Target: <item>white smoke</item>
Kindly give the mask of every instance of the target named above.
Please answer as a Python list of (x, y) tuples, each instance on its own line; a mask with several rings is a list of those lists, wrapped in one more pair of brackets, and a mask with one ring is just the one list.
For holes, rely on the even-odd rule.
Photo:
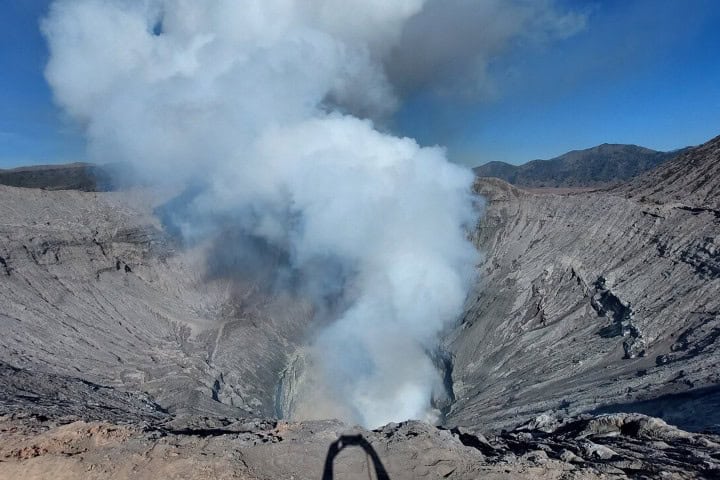
[(342, 306), (311, 345), (315, 375), (313, 383), (327, 400), (327, 410), (313, 415), (336, 415), (370, 426), (412, 418), (427, 418), (440, 378), (427, 354), (435, 345), (438, 332), (460, 314), (478, 255), (464, 233), (476, 220), (471, 193), (472, 172), (448, 162), (441, 148), (420, 148), (415, 141), (378, 132), (370, 121), (343, 112), (377, 119), (393, 111), (398, 102), (384, 68), (408, 20), (422, 14), (423, 0), (210, 0), (56, 0), (42, 26), (52, 54), (45, 73), (59, 104), (86, 128), (90, 158), (101, 161), (129, 161), (149, 179), (202, 183), (201, 191), (192, 202), (193, 211), (209, 222), (231, 219), (245, 234), (285, 252), (291, 271), (301, 272), (314, 299), (332, 297)]

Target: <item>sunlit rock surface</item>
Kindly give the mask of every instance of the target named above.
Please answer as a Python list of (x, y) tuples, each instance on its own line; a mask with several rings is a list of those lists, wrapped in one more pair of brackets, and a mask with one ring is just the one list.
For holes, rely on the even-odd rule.
[(720, 430), (720, 276), (720, 218), (713, 209), (720, 178), (715, 172), (720, 164), (720, 139), (715, 139), (630, 185), (610, 191), (564, 195), (527, 193), (496, 179), (478, 179), (477, 190), (488, 199), (487, 211), (476, 232), (476, 243), (487, 256), (480, 266), (480, 279), (460, 326), (449, 334), (448, 342), (454, 355), (453, 379), (456, 399), (449, 422), (487, 428), (504, 428), (549, 410), (563, 415), (583, 412), (636, 411), (663, 417), (669, 422), (693, 430)]
[(310, 308), (289, 298), (263, 296), (254, 286), (231, 279), (207, 276), (201, 246), (188, 250), (179, 248), (163, 230), (156, 217), (139, 205), (152, 205), (155, 200), (143, 192), (85, 193), (74, 191), (47, 191), (0, 186), (0, 299), (0, 318), (3, 334), (0, 338), (0, 360), (18, 368), (79, 377), (103, 385), (142, 390), (151, 394), (159, 404), (173, 412), (274, 415), (274, 395), (277, 373), (285, 368), (286, 356), (302, 338)]
[(530, 193), (493, 179), (478, 179), (477, 189), (487, 200), (486, 212), (472, 236), (485, 256), (464, 316), (446, 332), (439, 350), (449, 390), (442, 402), (444, 428), (411, 421), (370, 432), (333, 421), (289, 422), (274, 419), (293, 406), (293, 392), (302, 373), (302, 349), (312, 335), (312, 306), (289, 295), (268, 294), (251, 281), (207, 269), (205, 251), (225, 248), (222, 235), (212, 243), (187, 247), (169, 234), (153, 211), (173, 196), (143, 189), (101, 193), (0, 187), (0, 478), (322, 478), (328, 449), (343, 435), (348, 435), (332, 465), (337, 478), (367, 478), (373, 451), (390, 478), (707, 478), (719, 475), (720, 389), (719, 385), (720, 285), (718, 190), (719, 140), (715, 140), (630, 183), (611, 190), (567, 195)]

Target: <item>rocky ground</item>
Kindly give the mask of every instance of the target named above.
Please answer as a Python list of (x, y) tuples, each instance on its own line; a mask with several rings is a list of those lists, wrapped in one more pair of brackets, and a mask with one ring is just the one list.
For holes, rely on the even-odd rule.
[(249, 419), (195, 417), (190, 424), (173, 420), (164, 423), (136, 424), (76, 420), (67, 417), (56, 421), (39, 415), (16, 414), (0, 417), (0, 479), (151, 478), (184, 479), (295, 479), (369, 478), (541, 479), (680, 478), (710, 478), (720, 475), (720, 437), (686, 433), (651, 417), (623, 414), (572, 419), (559, 423), (544, 416), (511, 431), (487, 437), (464, 429), (444, 429), (413, 421), (389, 425), (371, 432), (332, 421), (294, 422)]
[(302, 337), (310, 314), (308, 306), (284, 297), (268, 298), (258, 293), (253, 284), (207, 274), (203, 251), (214, 246), (198, 246), (193, 249), (178, 248), (163, 230), (158, 220), (147, 207), (163, 202), (142, 192), (88, 193), (73, 191), (48, 191), (0, 186), (0, 299), (0, 318), (3, 334), (0, 338), (0, 361), (21, 369), (79, 377), (95, 383), (147, 392), (171, 412), (274, 415), (274, 395), (277, 376)]
[[(494, 429), (505, 428), (550, 410), (561, 416), (589, 412), (635, 411), (657, 416), (686, 429), (720, 431), (720, 296), (719, 218), (711, 208), (720, 177), (713, 174), (720, 162), (720, 138), (715, 140), (663, 167), (648, 178), (667, 177), (668, 186), (653, 181), (655, 194), (637, 192), (635, 185), (608, 191), (562, 195), (529, 193), (495, 179), (480, 179), (476, 187), (488, 200), (485, 217), (477, 229), (476, 242), (487, 257), (480, 266), (480, 278), (461, 324), (449, 334), (446, 348), (454, 355), (453, 382), (456, 399), (448, 422)], [(680, 201), (674, 184), (681, 180), (689, 194)], [(685, 177), (667, 173), (680, 171), (685, 164)]]
[(272, 419), (279, 414), (277, 392), (282, 375), (305, 341), (313, 312), (311, 306), (295, 297), (268, 295), (241, 276), (213, 272), (205, 262), (207, 249), (223, 249), (223, 237), (189, 248), (178, 243), (161, 224), (155, 211), (171, 194), (141, 190), (110, 192), (51, 191), (0, 186), (0, 478), (323, 478), (328, 451), (338, 453), (332, 473), (338, 478), (367, 477), (374, 459), (382, 464), (376, 478), (712, 478), (720, 476), (720, 368), (720, 284), (718, 176), (712, 174), (720, 163), (720, 140), (716, 139), (630, 184), (606, 191), (566, 193), (531, 193), (494, 179), (478, 179), (477, 189), (487, 200), (486, 211), (473, 238), (485, 256), (464, 317), (447, 331), (443, 344), (448, 381), (455, 398), (442, 428), (410, 421), (371, 432), (333, 422), (287, 422)]

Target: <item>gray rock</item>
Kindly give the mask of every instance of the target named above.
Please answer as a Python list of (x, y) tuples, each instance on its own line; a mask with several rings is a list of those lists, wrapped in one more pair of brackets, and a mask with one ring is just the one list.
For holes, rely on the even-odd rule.
[[(487, 199), (485, 214), (475, 233), (475, 242), (486, 257), (479, 267), (479, 279), (460, 324), (447, 332), (446, 348), (453, 355), (453, 384), (456, 400), (446, 420), (451, 424), (497, 430), (530, 420), (542, 414), (559, 415), (630, 411), (663, 417), (669, 422), (694, 431), (716, 430), (720, 424), (720, 311), (720, 265), (714, 239), (720, 238), (720, 217), (714, 213), (713, 195), (720, 189), (720, 175), (713, 174), (720, 164), (720, 139), (715, 139), (627, 186), (611, 190), (562, 195), (531, 193), (493, 179), (477, 179), (476, 190)], [(649, 193), (654, 181), (658, 192)], [(674, 180), (688, 189), (674, 186)]]
[(604, 460), (608, 460), (618, 455), (617, 453), (611, 449), (605, 446), (596, 444), (592, 442), (586, 441), (581, 443), (581, 447), (585, 458), (595, 458)]
[[(296, 376), (303, 369), (302, 347), (313, 318), (312, 306), (290, 295), (269, 294), (239, 275), (221, 275), (206, 264), (207, 249), (222, 249), (226, 236), (186, 249), (175, 241), (152, 212), (169, 197), (166, 193), (142, 191), (96, 193), (0, 187), (0, 327), (0, 478), (321, 478), (328, 449), (338, 449), (333, 471), (339, 476), (364, 476), (381, 467), (393, 478), (711, 478), (718, 475), (718, 437), (711, 432), (720, 431), (720, 300), (719, 217), (715, 203), (720, 175), (704, 177), (693, 168), (713, 172), (720, 163), (718, 138), (647, 177), (615, 190), (568, 195), (529, 193), (497, 180), (478, 180), (477, 190), (487, 198), (486, 212), (473, 235), (485, 258), (462, 321), (448, 328), (434, 360), (448, 374), (451, 390), (434, 400), (448, 411), (444, 428), (408, 421), (369, 432), (331, 420), (299, 423), (277, 420), (278, 413), (291, 410)], [(694, 189), (684, 198), (680, 186)], [(374, 468), (373, 456), (384, 464)]]

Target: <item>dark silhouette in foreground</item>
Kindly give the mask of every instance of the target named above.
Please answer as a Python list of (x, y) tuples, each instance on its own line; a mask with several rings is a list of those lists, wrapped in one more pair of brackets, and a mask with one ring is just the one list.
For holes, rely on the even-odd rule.
[(377, 480), (390, 480), (390, 479), (380, 459), (373, 447), (359, 434), (357, 435), (344, 435), (330, 445), (326, 458), (323, 473), (322, 480), (334, 480), (333, 468), (335, 457), (345, 448), (349, 446), (360, 446), (372, 460), (376, 475)]

